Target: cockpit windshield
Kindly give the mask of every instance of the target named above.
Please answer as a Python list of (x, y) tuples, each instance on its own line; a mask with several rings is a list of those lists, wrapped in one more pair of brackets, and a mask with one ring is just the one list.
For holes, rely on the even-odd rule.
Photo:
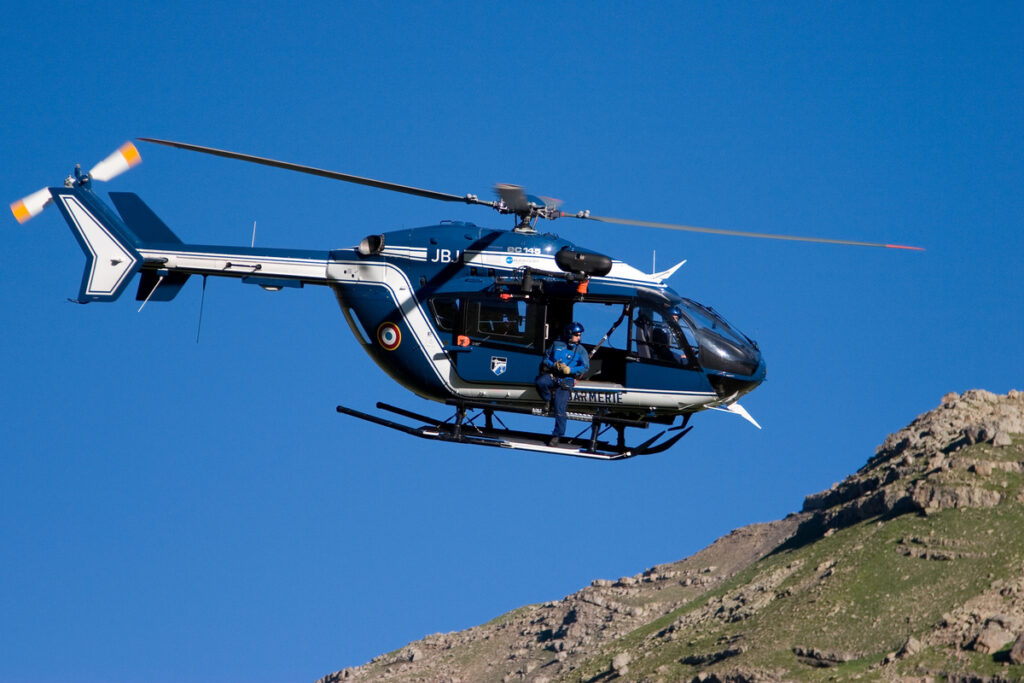
[[(694, 301), (673, 295), (653, 291), (640, 293), (642, 307), (656, 310), (677, 323), (680, 331), (689, 343), (697, 349), (697, 361), (705, 368), (735, 375), (753, 376), (762, 360), (756, 344), (750, 339), (734, 328), (713, 310)], [(674, 310), (680, 313), (678, 319), (672, 314)]]
[(723, 317), (713, 310), (689, 299), (680, 299), (677, 305), (692, 319), (699, 329), (713, 330), (738, 342), (752, 344), (752, 340), (731, 326)]

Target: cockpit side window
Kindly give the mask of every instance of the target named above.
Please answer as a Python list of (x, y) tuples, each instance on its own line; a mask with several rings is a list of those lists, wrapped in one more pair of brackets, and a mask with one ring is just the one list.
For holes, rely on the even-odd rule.
[(669, 320), (660, 308), (640, 305), (635, 308), (632, 329), (633, 334), (632, 341), (638, 357), (647, 360), (675, 365), (686, 366), (692, 365), (693, 346), (686, 341), (681, 323), (673, 319)]

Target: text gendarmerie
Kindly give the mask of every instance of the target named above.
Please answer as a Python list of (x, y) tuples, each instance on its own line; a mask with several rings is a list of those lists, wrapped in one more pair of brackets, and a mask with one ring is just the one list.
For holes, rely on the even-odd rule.
[(621, 404), (623, 399), (623, 392), (619, 391), (612, 392), (587, 390), (574, 390), (571, 399), (572, 402), (609, 404)]

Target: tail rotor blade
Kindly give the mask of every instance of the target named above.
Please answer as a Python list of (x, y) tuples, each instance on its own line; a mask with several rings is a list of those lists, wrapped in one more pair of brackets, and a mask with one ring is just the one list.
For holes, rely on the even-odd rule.
[[(89, 178), (99, 181), (108, 181), (135, 166), (141, 162), (141, 156), (135, 146), (130, 142), (126, 142), (113, 153), (93, 167), (86, 178), (81, 175), (80, 169), (76, 166), (74, 177), (67, 182), (85, 183)], [(49, 188), (43, 188), (38, 191), (10, 204), (11, 211), (18, 222), (23, 224), (38, 214), (53, 200)]]
[(23, 224), (41, 212), (52, 200), (52, 196), (49, 189), (45, 187), (17, 201), (10, 204), (12, 212), (19, 223)]
[(135, 166), (141, 162), (141, 156), (135, 146), (130, 142), (126, 142), (115, 152), (97, 164), (89, 171), (89, 175), (93, 180), (108, 181)]

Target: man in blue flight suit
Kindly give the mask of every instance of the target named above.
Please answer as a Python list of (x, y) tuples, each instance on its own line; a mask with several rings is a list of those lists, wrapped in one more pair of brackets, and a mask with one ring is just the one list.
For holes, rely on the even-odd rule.
[(555, 428), (547, 445), (553, 447), (558, 445), (559, 439), (565, 434), (567, 405), (576, 380), (589, 370), (589, 355), (580, 341), (584, 328), (580, 323), (574, 322), (566, 327), (562, 340), (554, 342), (543, 359), (541, 366), (541, 373), (536, 380), (536, 385), (540, 398), (552, 406), (555, 417)]
[[(682, 328), (686, 324), (679, 319), (682, 317), (682, 309), (678, 306), (674, 305), (669, 308), (668, 312), (672, 319)], [(685, 352), (683, 350), (684, 346), (681, 342), (682, 340), (680, 339), (675, 352), (676, 358), (680, 365), (687, 365), (687, 360)]]

